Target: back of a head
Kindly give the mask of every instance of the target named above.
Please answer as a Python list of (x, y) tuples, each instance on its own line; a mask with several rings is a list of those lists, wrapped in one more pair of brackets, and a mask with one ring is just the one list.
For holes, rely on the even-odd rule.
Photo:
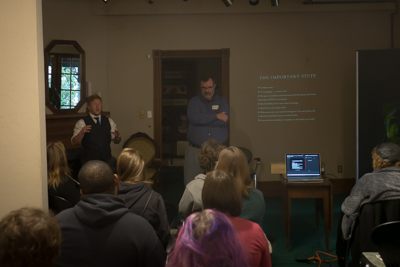
[(223, 171), (217, 171), (210, 172), (206, 177), (203, 188), (202, 193), (202, 200), (204, 209), (215, 209), (228, 214), (236, 217), (241, 214), (242, 205), (242, 201), (241, 188), (239, 184), (235, 178), (229, 174)]
[(221, 151), (219, 156), (217, 165), (214, 169), (224, 171), (228, 173), (237, 179), (241, 186), (242, 195), (246, 197), (248, 193), (246, 189), (246, 186), (250, 185), (251, 181), (250, 176), (248, 163), (245, 155), (239, 148), (231, 146)]
[(388, 142), (387, 143), (383, 143), (373, 149), (372, 153), (373, 165), (373, 169), (379, 169), (383, 168), (396, 166), (400, 166), (400, 148), (397, 144)]
[(90, 161), (85, 164), (81, 169), (78, 175), (78, 178), (80, 183), (81, 189), (84, 194), (92, 194), (99, 193), (110, 194), (115, 195), (115, 189), (116, 185), (115, 184), (114, 175), (112, 170), (106, 162), (95, 160), (94, 161)]
[(248, 266), (246, 258), (243, 252), (242, 247), (233, 227), (226, 215), (216, 210), (206, 209), (201, 212), (195, 213), (189, 216), (186, 220), (179, 239), (169, 260), (167, 266), (172, 266), (176, 267), (183, 266), (197, 266), (218, 267), (216, 266), (237, 267)]
[(226, 147), (219, 142), (211, 139), (207, 141), (200, 147), (199, 152), (198, 158), (200, 166), (203, 169), (207, 172), (210, 172), (214, 170), (217, 161), (220, 153), (220, 152)]
[(48, 185), (56, 188), (60, 183), (64, 182), (65, 176), (70, 176), (70, 170), (68, 166), (68, 162), (67, 161), (65, 148), (62, 142), (58, 141), (56, 142), (50, 142), (47, 146), (47, 159), (48, 181)]
[(22, 208), (6, 215), (0, 222), (0, 266), (5, 267), (32, 267), (40, 266), (47, 267), (54, 266), (59, 255), (61, 243), (61, 232), (57, 222), (53, 215), (36, 208)]
[(125, 182), (135, 183), (141, 181), (149, 184), (153, 183), (150, 181), (145, 181), (143, 174), (144, 167), (145, 165), (143, 160), (138, 151), (133, 148), (124, 148), (117, 160), (117, 173), (120, 181)]

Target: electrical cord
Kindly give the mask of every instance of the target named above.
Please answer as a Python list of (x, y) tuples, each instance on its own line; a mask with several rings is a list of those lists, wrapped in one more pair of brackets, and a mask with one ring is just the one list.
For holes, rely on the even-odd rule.
[[(331, 262), (336, 261), (338, 260), (337, 256), (329, 254), (325, 252), (321, 251), (317, 251), (316, 254), (316, 258), (315, 256), (304, 259), (298, 259), (295, 261), (299, 262), (308, 263), (314, 263), (319, 262), (319, 266), (317, 267), (320, 267), (323, 262), (327, 263)], [(319, 253), (322, 253), (329, 256), (334, 258), (335, 259), (328, 260), (324, 260), (320, 257)]]

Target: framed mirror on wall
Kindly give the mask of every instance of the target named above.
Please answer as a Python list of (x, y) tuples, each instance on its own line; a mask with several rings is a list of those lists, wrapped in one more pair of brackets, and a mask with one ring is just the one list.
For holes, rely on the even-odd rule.
[(53, 40), (46, 48), (44, 51), (45, 59), (45, 79), (46, 101), (46, 106), (55, 114), (68, 114), (77, 113), (85, 102), (87, 94), (86, 90), (85, 61), (85, 52), (82, 48), (76, 41), (60, 40)]

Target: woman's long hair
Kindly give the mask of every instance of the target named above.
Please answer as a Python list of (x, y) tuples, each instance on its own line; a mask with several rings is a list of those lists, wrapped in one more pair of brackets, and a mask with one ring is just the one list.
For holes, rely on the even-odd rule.
[(58, 186), (66, 181), (70, 175), (70, 170), (68, 166), (68, 162), (67, 161), (65, 148), (62, 142), (59, 141), (55, 142), (50, 142), (47, 146), (47, 163), (48, 183), (48, 187), (53, 187), (54, 190), (56, 190)]
[(242, 197), (248, 197), (248, 193), (247, 189), (248, 189), (251, 182), (250, 178), (249, 167), (246, 156), (239, 148), (231, 146), (221, 151), (219, 156), (217, 166), (216, 164), (215, 170), (221, 170), (233, 176), (241, 186)]
[(124, 148), (117, 160), (117, 174), (120, 180), (120, 181), (134, 184), (138, 182), (144, 182), (150, 186), (154, 182), (150, 181), (147, 181), (144, 176), (143, 172), (145, 164), (143, 160), (138, 151), (132, 148)]
[(173, 251), (168, 260), (167, 267), (173, 266), (178, 267), (245, 267), (249, 265), (245, 256), (241, 244), (229, 219), (224, 213), (215, 210), (207, 209), (206, 210), (190, 215), (185, 222), (181, 233)]

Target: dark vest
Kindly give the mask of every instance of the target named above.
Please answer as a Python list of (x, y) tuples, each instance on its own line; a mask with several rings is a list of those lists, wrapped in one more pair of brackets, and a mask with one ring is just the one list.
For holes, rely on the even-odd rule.
[(100, 160), (106, 162), (111, 159), (111, 150), (110, 146), (111, 138), (111, 126), (108, 118), (102, 115), (101, 116), (101, 125), (96, 125), (91, 116), (89, 115), (83, 119), (86, 125), (92, 125), (91, 131), (85, 134), (83, 138), (81, 143), (83, 147), (82, 160), (82, 165), (91, 160)]

